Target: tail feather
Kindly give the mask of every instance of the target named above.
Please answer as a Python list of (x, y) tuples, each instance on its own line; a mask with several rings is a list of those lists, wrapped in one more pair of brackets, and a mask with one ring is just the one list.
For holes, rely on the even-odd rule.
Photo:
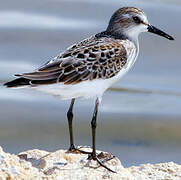
[(8, 82), (3, 85), (9, 88), (18, 87), (29, 85), (30, 85), (30, 82), (31, 80), (21, 77), (22, 78), (18, 78), (9, 82)]
[(57, 82), (57, 79), (56, 78), (49, 80), (36, 80), (28, 79), (23, 77), (19, 77), (21, 78), (18, 78), (4, 84), (4, 86), (8, 87), (9, 88), (13, 88), (26, 86), (30, 85), (30, 86), (34, 87), (38, 85), (47, 85), (52, 84)]

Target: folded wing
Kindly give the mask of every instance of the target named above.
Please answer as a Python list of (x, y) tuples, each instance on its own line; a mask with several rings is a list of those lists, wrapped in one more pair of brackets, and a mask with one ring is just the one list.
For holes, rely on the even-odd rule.
[(125, 65), (127, 61), (127, 56), (126, 51), (124, 47), (121, 43), (117, 43), (116, 41), (112, 41), (104, 43), (105, 39), (104, 37), (104, 41), (100, 41), (100, 38), (95, 41), (94, 37), (94, 43), (87, 40), (80, 45), (80, 44), (75, 45), (70, 48), (62, 54), (40, 68), (34, 72), (30, 73), (25, 73), (17, 76), (24, 78), (29, 80), (31, 86), (46, 84), (58, 83), (71, 84), (76, 84), (86, 80), (103, 79), (107, 79), (112, 77), (116, 75)]

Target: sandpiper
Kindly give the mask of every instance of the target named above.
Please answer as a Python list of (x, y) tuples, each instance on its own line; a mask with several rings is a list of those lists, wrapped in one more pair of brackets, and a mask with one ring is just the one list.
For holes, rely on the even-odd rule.
[(138, 35), (142, 32), (149, 32), (157, 34), (170, 40), (174, 40), (172, 37), (148, 23), (146, 14), (140, 9), (133, 7), (124, 7), (117, 10), (112, 16), (109, 22), (107, 29), (104, 31), (92, 36), (91, 37), (71, 46), (54, 58), (52, 59), (36, 70), (30, 73), (17, 74), (18, 78), (4, 84), (6, 86), (10, 88), (23, 87), (29, 87), (58, 96), (62, 99), (71, 99), (71, 103), (67, 115), (69, 127), (70, 143), (69, 151), (75, 151), (76, 149), (74, 143), (72, 126), (73, 114), (73, 107), (76, 98), (95, 98), (95, 106), (91, 123), (92, 133), (92, 151), (89, 155), (89, 159), (97, 160), (100, 165), (113, 172), (110, 168), (106, 167), (101, 161), (96, 153), (96, 123), (98, 111), (98, 108), (104, 93), (108, 88), (121, 79), (124, 74), (133, 66), (137, 58), (139, 51)]

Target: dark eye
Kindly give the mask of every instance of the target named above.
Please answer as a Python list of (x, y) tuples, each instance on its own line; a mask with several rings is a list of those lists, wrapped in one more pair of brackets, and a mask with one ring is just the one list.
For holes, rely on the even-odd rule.
[(133, 19), (135, 23), (140, 24), (141, 22), (140, 18), (136, 16), (134, 16)]

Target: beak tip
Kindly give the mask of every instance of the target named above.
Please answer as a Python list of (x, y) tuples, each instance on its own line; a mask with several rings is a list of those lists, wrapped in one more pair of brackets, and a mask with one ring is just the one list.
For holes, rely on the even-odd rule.
[(169, 40), (176, 40), (172, 37), (170, 37)]

